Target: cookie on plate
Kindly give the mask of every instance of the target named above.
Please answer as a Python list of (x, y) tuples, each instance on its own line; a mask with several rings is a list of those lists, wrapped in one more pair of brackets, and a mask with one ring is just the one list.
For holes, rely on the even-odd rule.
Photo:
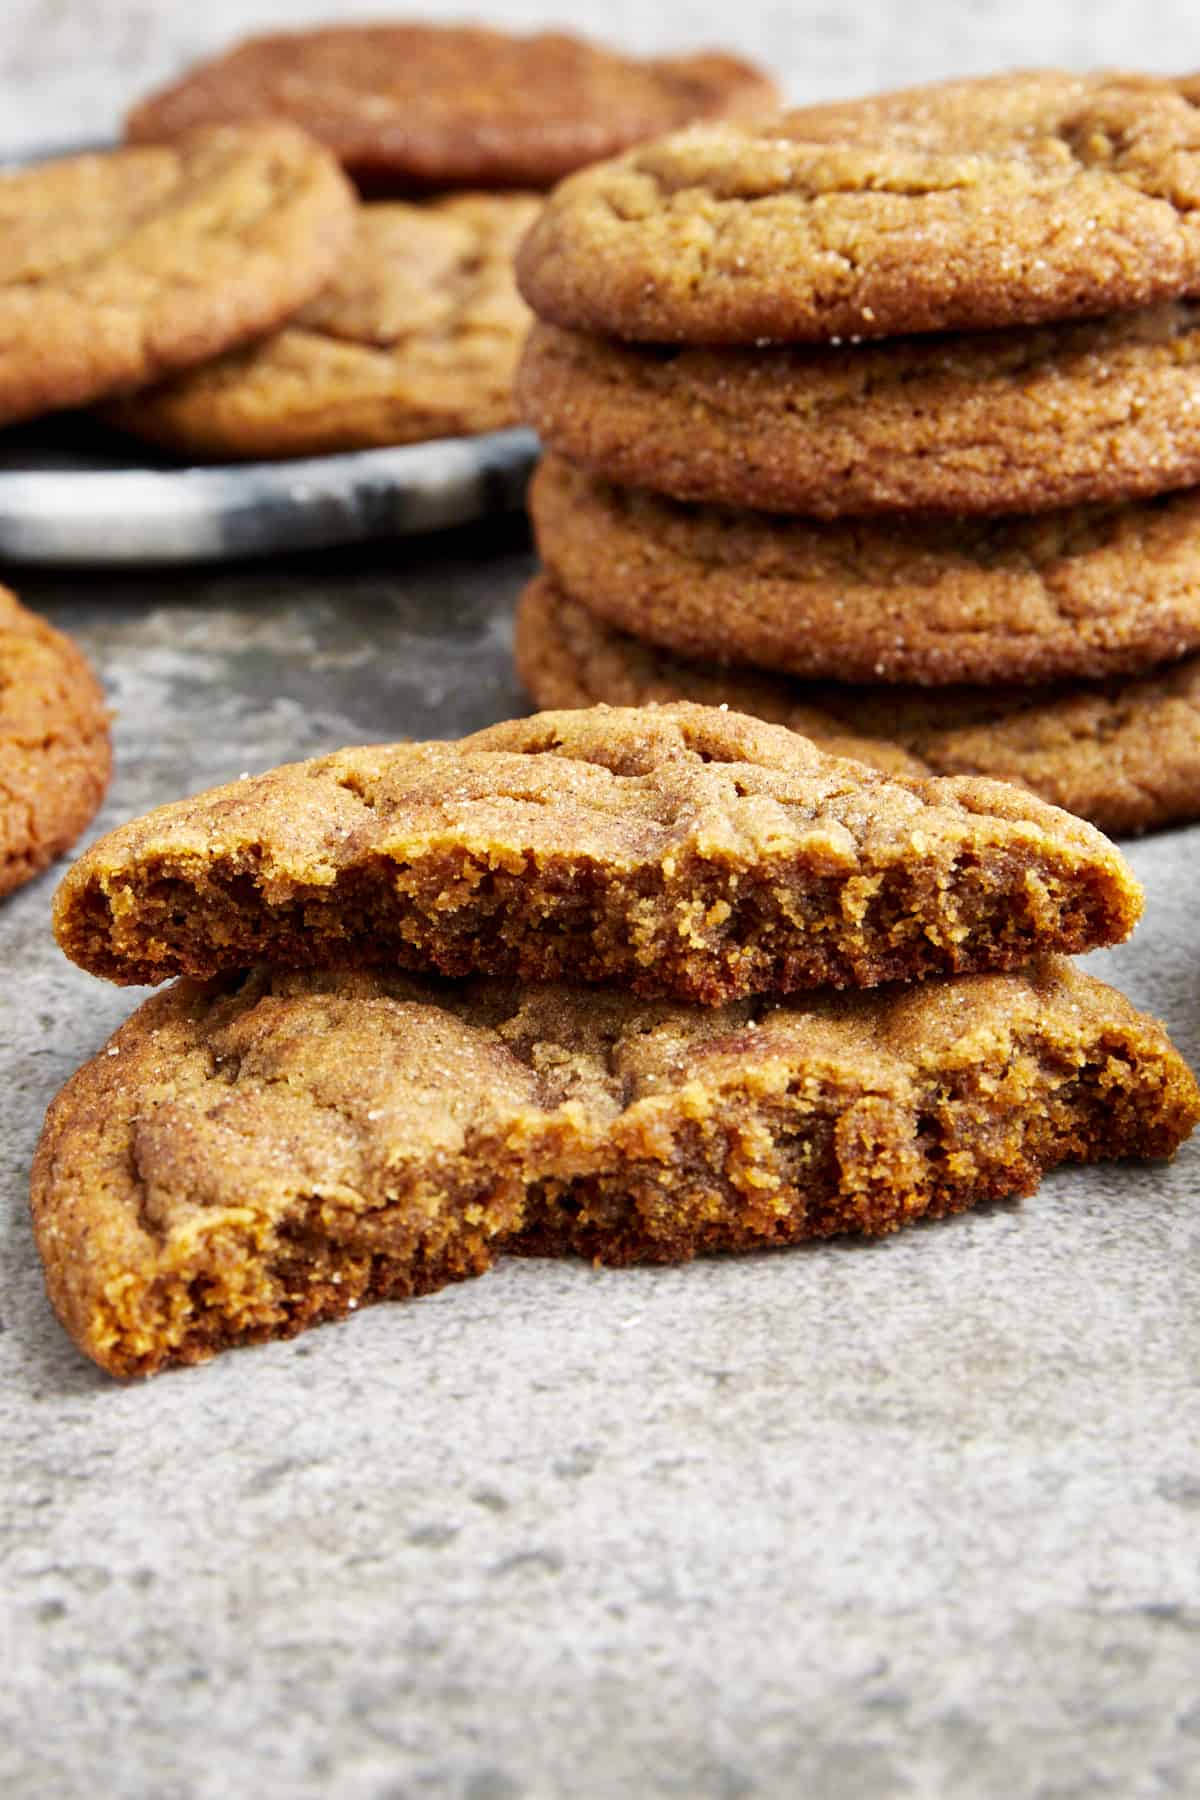
[(401, 23), (341, 26), (252, 37), (141, 102), (128, 117), (127, 133), (135, 142), (169, 140), (195, 124), (272, 116), (288, 118), (326, 143), (358, 179), (399, 188), (515, 186), (545, 188), (575, 168), (691, 121), (768, 110), (778, 97), (766, 74), (736, 56), (714, 51), (672, 58), (640, 59), (614, 53), (569, 34), (547, 32), (523, 36), (478, 26)]
[(830, 349), (710, 349), (627, 346), (538, 324), (529, 335), (518, 375), (518, 408), (550, 447), (613, 481), (691, 500), (826, 518), (902, 511), (1017, 513), (1140, 498), (1200, 483), (1200, 304), (1183, 302), (1067, 326), (900, 340)]
[(693, 343), (822, 342), (839, 336), (884, 337), (904, 333), (1006, 327), (1109, 313), (1195, 292), (1200, 284), (1200, 231), (1194, 202), (1200, 175), (1200, 112), (1168, 84), (1141, 77), (1040, 71), (947, 83), (835, 106), (802, 109), (752, 125), (726, 124), (675, 134), (573, 175), (556, 190), (519, 254), (521, 288), (537, 315), (560, 325), (632, 340)]
[(577, 1253), (614, 1263), (685, 1260), (698, 1252), (765, 1248), (849, 1231), (881, 1236), (911, 1221), (1034, 1190), (1043, 1171), (1063, 1161), (1170, 1156), (1200, 1115), (1196, 1086), (1159, 1024), (1061, 958), (1043, 957), (1016, 974), (959, 977), (905, 988), (698, 1009), (607, 990), (427, 982), (385, 973), (268, 973), (173, 986), (145, 1003), (52, 1102), (34, 1162), (30, 1197), (49, 1298), (84, 1354), (120, 1377), (203, 1360), (231, 1345), (292, 1334), (373, 1301), (410, 1296), (483, 1271), (499, 1251)]
[(199, 130), (169, 146), (136, 148), (66, 158), (0, 173), (0, 424), (92, 401), (160, 379), (272, 329), (314, 296), (331, 275), (350, 238), (356, 208), (352, 191), (329, 152), (290, 125), (271, 123)]
[(378, 202), (361, 207), (353, 241), (332, 282), (278, 333), (107, 408), (109, 423), (195, 458), (278, 458), (389, 445), (499, 429), (515, 423), (512, 376), (530, 316), (515, 290), (511, 261), (515, 245), (539, 208), (533, 195), (459, 195), (424, 205)]
[(670, 704), (686, 700), (713, 707), (726, 705), (801, 732), (833, 754), (857, 759), (895, 775), (976, 775), (1015, 784), (1113, 834), (1130, 834), (1200, 817), (1200, 656), (1192, 656), (1148, 676), (1097, 683), (1066, 682), (1050, 687), (923, 688), (798, 681), (787, 676), (683, 659), (655, 648), (604, 623), (541, 576), (525, 589), (517, 612), (516, 657), (519, 675), (536, 704), (546, 708)]
[(967, 683), (1028, 682), (1140, 672), (1200, 648), (1200, 490), (1122, 506), (1003, 518), (830, 522), (680, 504), (643, 490), (614, 487), (551, 455), (535, 474), (529, 502), (541, 557), (560, 588), (618, 629), (684, 656), (847, 682)]
[(1037, 949), (1076, 951), (1125, 938), (1140, 913), (1141, 893), (1118, 852), (1091, 827), (1005, 785), (984, 781), (898, 781), (826, 754), (795, 733), (719, 709), (682, 707), (552, 712), (495, 726), (460, 741), (363, 747), (284, 767), (166, 807), (108, 834), (72, 868), (59, 890), (54, 917), (60, 946), (84, 968), (126, 984), (251, 967), (384, 964), (460, 976), (474, 972), (607, 983), (709, 1003), (757, 992), (853, 985), (1020, 964)]
[(102, 689), (81, 651), (69, 638), (20, 605), (10, 590), (0, 587), (0, 895), (6, 894), (35, 876), (75, 842), (99, 808), (110, 778), (111, 760), (108, 715)]

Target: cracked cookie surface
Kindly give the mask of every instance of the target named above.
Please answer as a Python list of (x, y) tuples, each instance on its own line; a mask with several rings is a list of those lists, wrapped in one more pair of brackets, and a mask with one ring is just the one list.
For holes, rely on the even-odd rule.
[(536, 324), (527, 341), (517, 381), (518, 406), (548, 446), (618, 484), (647, 487), (679, 499), (829, 517), (912, 511), (964, 513), (1040, 512), (1077, 504), (1142, 498), (1200, 483), (1200, 304), (1182, 302), (1072, 325), (867, 344), (839, 349), (655, 349), (623, 345)]
[(337, 164), (318, 144), (286, 124), (198, 130), (171, 146), (136, 148), (65, 158), (0, 174), (0, 423), (56, 408), (82, 405), (201, 362), (276, 325), (311, 298), (330, 276), (351, 235), (354, 197)]
[(1200, 656), (1193, 656), (1146, 677), (1097, 683), (1067, 682), (1048, 687), (923, 688), (798, 681), (781, 675), (684, 659), (645, 643), (604, 623), (542, 576), (525, 589), (516, 612), (517, 672), (537, 705), (547, 707), (638, 706), (687, 700), (710, 706), (726, 705), (801, 732), (829, 751), (899, 775), (977, 775), (1015, 784), (1111, 833), (1134, 833), (1200, 817)]
[(614, 992), (476, 981), (450, 986), (387, 973), (262, 973), (201, 986), (185, 981), (148, 1000), (52, 1102), (34, 1162), (31, 1189), (35, 1234), (52, 1303), (78, 1347), (115, 1375), (148, 1374), (171, 1362), (198, 1362), (233, 1344), (288, 1335), (376, 1300), (407, 1297), (483, 1271), (498, 1253), (579, 1253), (611, 1263), (687, 1260), (698, 1252), (758, 1249), (849, 1232), (876, 1236), (986, 1200), (1032, 1193), (1044, 1171), (1061, 1162), (1171, 1155), (1200, 1114), (1196, 1085), (1159, 1025), (1061, 958), (1043, 957), (1016, 974), (955, 977), (905, 989), (693, 1008)]
[(112, 771), (108, 716), (102, 689), (80, 649), (67, 637), (21, 605), (10, 591), (0, 586), (0, 895), (6, 894), (38, 874), (75, 841), (98, 810)]
[(515, 290), (511, 263), (515, 245), (539, 208), (532, 195), (459, 195), (423, 206), (378, 202), (360, 209), (353, 242), (332, 282), (277, 334), (109, 407), (108, 422), (167, 447), (200, 457), (233, 458), (311, 455), (500, 429), (515, 422), (511, 380), (530, 316)]
[(838, 337), (1003, 327), (1102, 314), (1196, 291), (1200, 278), (1200, 112), (1169, 85), (1146, 78), (1043, 71), (956, 82), (786, 113), (757, 125), (706, 127), (671, 136), (574, 175), (558, 188), (522, 248), (517, 268), (522, 289), (537, 315), (564, 326), (640, 341), (706, 343), (819, 342)]
[(1140, 890), (1116, 849), (1090, 827), (1012, 788), (988, 781), (898, 781), (829, 755), (790, 731), (718, 709), (688, 706), (548, 713), (495, 726), (458, 742), (363, 747), (284, 767), (167, 807), (109, 833), (68, 872), (55, 902), (56, 933), (65, 953), (90, 970), (126, 984), (249, 967), (381, 964), (462, 976), (475, 971), (541, 980), (574, 979), (712, 1003), (747, 993), (852, 985), (1019, 964), (1035, 949), (1081, 950), (1126, 937), (1141, 910)]
[(1026, 682), (1142, 671), (1200, 648), (1200, 491), (1108, 509), (1079, 509), (1033, 517), (833, 523), (687, 505), (602, 482), (553, 455), (542, 461), (528, 499), (541, 557), (560, 588), (617, 628), (684, 656), (845, 682), (881, 681), (923, 684)]
[(548, 186), (572, 169), (694, 120), (766, 110), (776, 101), (776, 90), (764, 73), (741, 59), (718, 51), (646, 60), (616, 54), (569, 34), (548, 32), (525, 36), (479, 27), (408, 23), (342, 26), (252, 37), (141, 102), (127, 120), (128, 136), (139, 141), (170, 139), (193, 124), (273, 116), (288, 118), (322, 140), (359, 178), (411, 187)]

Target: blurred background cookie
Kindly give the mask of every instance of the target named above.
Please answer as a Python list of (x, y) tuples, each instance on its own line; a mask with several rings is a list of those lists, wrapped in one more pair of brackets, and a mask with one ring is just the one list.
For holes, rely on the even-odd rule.
[(341, 26), (252, 37), (140, 102), (127, 117), (127, 135), (136, 142), (169, 140), (196, 124), (274, 116), (291, 119), (327, 144), (356, 177), (394, 189), (508, 186), (544, 188), (583, 165), (688, 122), (770, 109), (778, 93), (767, 75), (746, 60), (718, 51), (645, 59), (613, 52), (566, 32), (543, 32), (527, 36), (477, 26), (400, 23)]
[(318, 143), (287, 124), (260, 123), (190, 132), (174, 144), (63, 158), (0, 174), (0, 424), (96, 400), (194, 365), (279, 324), (325, 285), (350, 239), (354, 213), (353, 194), (336, 163)]
[(512, 250), (539, 207), (534, 195), (477, 194), (448, 197), (422, 206), (380, 201), (360, 208), (354, 238), (333, 282), (278, 333), (162, 385), (126, 398), (108, 409), (107, 421), (163, 446), (203, 459), (283, 457), (354, 449), (500, 429), (514, 423), (513, 372), (530, 317), (513, 283)]

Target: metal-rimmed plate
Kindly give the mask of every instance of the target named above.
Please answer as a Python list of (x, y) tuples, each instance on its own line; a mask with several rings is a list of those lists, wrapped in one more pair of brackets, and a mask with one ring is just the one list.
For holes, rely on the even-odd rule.
[(215, 561), (331, 546), (440, 529), (520, 507), (537, 450), (534, 433), (520, 429), (472, 437), (289, 461), (189, 467), (139, 463), (98, 449), (82, 424), (64, 418), (51, 429), (0, 434), (0, 557), (43, 565), (129, 565)]
[[(122, 566), (216, 561), (320, 548), (450, 527), (521, 507), (538, 446), (534, 433), (523, 429), (304, 459), (215, 465), (182, 465), (145, 450), (131, 440), (107, 435), (84, 414), (62, 414), (0, 432), (0, 558), (33, 564)], [(110, 147), (91, 144), (50, 146), (2, 159), (10, 165)]]

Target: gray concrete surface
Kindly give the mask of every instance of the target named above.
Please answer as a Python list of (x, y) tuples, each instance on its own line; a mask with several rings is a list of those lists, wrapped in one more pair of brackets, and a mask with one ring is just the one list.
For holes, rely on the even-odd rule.
[[(1125, 1800), (1200, 1793), (1200, 1452), (1197, 1448), (1197, 1144), (1169, 1168), (1059, 1173), (1025, 1206), (1001, 1206), (888, 1241), (643, 1273), (526, 1263), (460, 1289), (139, 1386), (112, 1384), (74, 1354), (43, 1302), (25, 1214), (25, 1175), (45, 1103), (136, 1000), (70, 969), (48, 940), (52, 875), (0, 906), (4, 1028), (0, 1055), (0, 1793), (26, 1797), (539, 1800), (604, 1797)], [(232, 774), (358, 739), (460, 731), (521, 708), (507, 663), (508, 607), (529, 560), (519, 530), (503, 527), (292, 565), (132, 579), (3, 572), (31, 603), (80, 636), (106, 675), (117, 711), (118, 774), (100, 826)], [(1200, 23), (1190, 5), (999, 5), (742, 9), (743, 37), (829, 87), (1055, 56), (1200, 64)], [(95, 116), (115, 108), (136, 72), (256, 14), (227, 0), (189, 11), (139, 0), (19, 0), (7, 5), (0, 60), (5, 126), (44, 132), (87, 82)], [(1135, 940), (1095, 965), (1167, 1021), (1186, 1055), (1200, 1057), (1196, 882), (1200, 829), (1159, 835), (1130, 849), (1149, 903)], [(730, 20), (682, 5), (657, 18), (660, 39), (728, 36)], [(633, 7), (573, 9), (619, 29)]]

